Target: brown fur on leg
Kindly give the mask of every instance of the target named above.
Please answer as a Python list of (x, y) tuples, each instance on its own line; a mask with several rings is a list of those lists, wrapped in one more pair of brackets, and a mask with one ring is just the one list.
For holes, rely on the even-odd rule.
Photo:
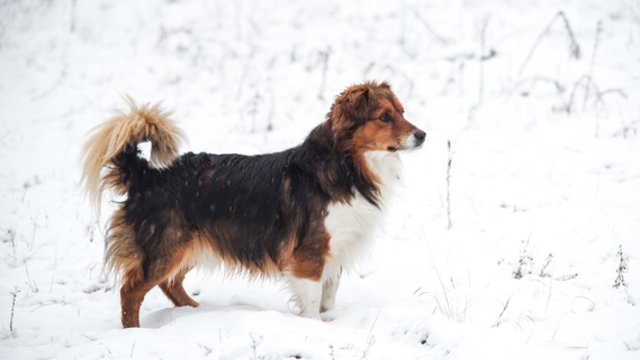
[(123, 328), (140, 327), (139, 316), (140, 307), (146, 293), (156, 284), (145, 280), (141, 269), (140, 270), (132, 272), (126, 274), (124, 283), (120, 290), (121, 298), (121, 317)]
[(186, 292), (183, 286), (183, 282), (186, 274), (190, 269), (184, 268), (171, 280), (166, 280), (160, 283), (159, 286), (163, 292), (171, 301), (176, 307), (185, 306), (198, 307), (199, 303), (192, 299)]
[[(144, 271), (142, 266), (138, 266), (135, 270), (126, 273), (124, 279), (124, 283), (121, 290), (122, 325), (126, 328), (140, 326), (139, 318), (140, 306), (147, 292), (151, 290), (154, 286), (162, 284), (161, 288), (176, 305), (184, 303), (193, 306), (199, 305), (188, 297), (182, 286), (182, 281), (186, 273), (183, 262), (191, 250), (187, 247), (183, 246), (176, 248), (174, 253), (168, 258), (154, 254), (158, 257), (147, 259), (149, 265)], [(165, 238), (165, 241), (169, 242), (169, 238)], [(152, 254), (147, 253), (147, 258)], [(168, 293), (164, 290), (168, 289)], [(169, 285), (165, 287), (164, 284)]]

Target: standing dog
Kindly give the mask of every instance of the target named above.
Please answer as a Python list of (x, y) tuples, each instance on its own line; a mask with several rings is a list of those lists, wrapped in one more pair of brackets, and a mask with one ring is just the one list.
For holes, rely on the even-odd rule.
[[(369, 82), (348, 88), (337, 97), (325, 121), (313, 129), (301, 145), (281, 152), (251, 156), (233, 154), (221, 155), (189, 153), (179, 156), (178, 149), (182, 134), (158, 106), (137, 105), (130, 99), (130, 113), (116, 116), (97, 128), (84, 147), (83, 185), (92, 199), (99, 206), (102, 192), (108, 189), (127, 198), (112, 215), (106, 243), (106, 264), (109, 269), (122, 275), (121, 299), (122, 323), (124, 327), (138, 327), (140, 306), (146, 293), (157, 285), (176, 306), (199, 306), (186, 292), (182, 284), (188, 271), (204, 260), (222, 264), (234, 271), (255, 276), (284, 276), (304, 317), (319, 318), (320, 312), (333, 308), (342, 269), (351, 266), (361, 250), (369, 245), (373, 229), (380, 222), (384, 201), (399, 178), (400, 162), (397, 151), (419, 148), (427, 135), (405, 119), (403, 107), (386, 83)], [(150, 162), (139, 156), (138, 142), (151, 141)]]

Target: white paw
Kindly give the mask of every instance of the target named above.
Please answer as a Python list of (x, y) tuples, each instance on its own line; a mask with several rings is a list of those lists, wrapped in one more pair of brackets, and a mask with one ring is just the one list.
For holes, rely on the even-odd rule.
[(320, 316), (320, 315), (319, 311), (304, 311), (299, 313), (299, 315), (306, 318), (318, 320), (322, 320)]

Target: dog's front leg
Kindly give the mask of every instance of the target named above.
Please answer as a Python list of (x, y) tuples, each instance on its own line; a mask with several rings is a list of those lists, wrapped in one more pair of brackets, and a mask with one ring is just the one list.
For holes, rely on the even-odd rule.
[(292, 299), (299, 309), (301, 316), (316, 319), (320, 319), (320, 314), (319, 312), (323, 286), (321, 281), (317, 281), (303, 278), (297, 278), (293, 276), (288, 276), (288, 280), (289, 286), (293, 294)]
[(334, 275), (325, 280), (323, 284), (322, 294), (320, 307), (320, 311), (323, 312), (331, 310), (335, 307), (335, 301), (336, 293), (338, 289), (342, 272), (342, 268), (340, 268), (338, 272)]

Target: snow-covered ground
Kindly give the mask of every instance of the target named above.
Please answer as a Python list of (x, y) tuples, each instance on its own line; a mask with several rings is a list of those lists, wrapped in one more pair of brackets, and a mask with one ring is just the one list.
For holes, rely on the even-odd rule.
[[(640, 4), (639, 0), (353, 1), (124, 1), (1, 1), (0, 6), (0, 359), (161, 359), (362, 359), (640, 359)], [(184, 151), (263, 153), (296, 145), (326, 114), (334, 96), (347, 86), (368, 79), (388, 80), (405, 106), (407, 118), (429, 133), (424, 149), (404, 155), (405, 184), (378, 234), (374, 255), (342, 282), (335, 309), (321, 322), (294, 316), (280, 285), (193, 271), (185, 285), (202, 305), (199, 309), (173, 308), (159, 290), (153, 290), (142, 305), (142, 329), (121, 330), (117, 284), (101, 275), (104, 225), (111, 208), (107, 202), (97, 223), (79, 189), (79, 150), (87, 131), (124, 105), (118, 95), (127, 93), (142, 101), (163, 100), (190, 138)], [(626, 265), (623, 284), (614, 288), (622, 258)]]

